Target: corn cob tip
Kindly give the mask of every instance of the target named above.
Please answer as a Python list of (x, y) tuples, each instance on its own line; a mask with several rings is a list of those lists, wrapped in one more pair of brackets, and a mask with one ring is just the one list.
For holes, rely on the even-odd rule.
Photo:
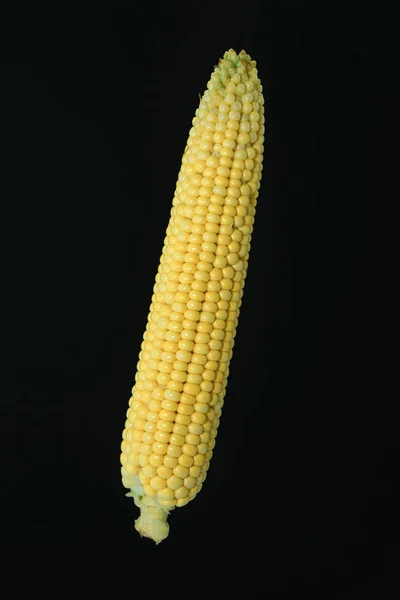
[(243, 49), (238, 53), (232, 48), (224, 53), (223, 57), (219, 59), (218, 65), (216, 65), (210, 80), (207, 85), (209, 91), (216, 90), (224, 99), (229, 91), (232, 91), (232, 86), (240, 82), (242, 77), (249, 78), (253, 81), (257, 79), (257, 72), (256, 63), (247, 52)]

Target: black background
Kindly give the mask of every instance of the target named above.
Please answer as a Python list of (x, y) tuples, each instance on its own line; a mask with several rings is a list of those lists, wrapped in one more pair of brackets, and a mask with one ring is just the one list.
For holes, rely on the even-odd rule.
[[(122, 3), (2, 3), (0, 11), (2, 94), (2, 251), (4, 377), (0, 428), (5, 462), (1, 484), (3, 545), (123, 546), (129, 560), (169, 558), (199, 552), (210, 567), (233, 551), (245, 574), (253, 575), (249, 557), (264, 564), (270, 585), (297, 598), (298, 593), (318, 588), (323, 597), (358, 598), (372, 588), (385, 596), (399, 557), (397, 513), (397, 423), (394, 416), (398, 392), (393, 376), (395, 350), (390, 349), (394, 323), (395, 256), (383, 175), (387, 143), (382, 122), (392, 106), (395, 75), (391, 31), (396, 16), (380, 3), (286, 1), (255, 4), (150, 3), (128, 8)], [(266, 151), (248, 275), (224, 411), (210, 472), (198, 498), (170, 515), (171, 536), (159, 546), (140, 538), (132, 526), (138, 512), (120, 484), (119, 449), (123, 425), (180, 161), (194, 112), (214, 65), (228, 48), (245, 49), (257, 62), (267, 104)]]

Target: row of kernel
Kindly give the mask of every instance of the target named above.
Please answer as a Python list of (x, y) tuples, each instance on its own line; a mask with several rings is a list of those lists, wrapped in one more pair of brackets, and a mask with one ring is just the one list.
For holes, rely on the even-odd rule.
[[(209, 328), (205, 336), (204, 342), (213, 343), (213, 347), (215, 352), (215, 360), (212, 367), (216, 369), (216, 374), (209, 369), (203, 371), (203, 376), (206, 380), (207, 387), (198, 395), (196, 399), (202, 410), (207, 416), (211, 425), (209, 432), (207, 432), (208, 438), (206, 461), (203, 471), (198, 480), (200, 486), (204, 480), (205, 475), (215, 442), (214, 441), (218, 425), (216, 421), (215, 411), (211, 406), (211, 399), (214, 407), (218, 402), (218, 398), (224, 394), (224, 389), (226, 385), (226, 377), (224, 381), (224, 375), (225, 367), (230, 358), (231, 343), (224, 336), (229, 335), (229, 331), (225, 331), (229, 318), (227, 310), (228, 306), (227, 297), (231, 298), (231, 293), (228, 289), (222, 290), (219, 282), (223, 273), (220, 268), (215, 272), (219, 275), (215, 280), (216, 285), (213, 292), (206, 298), (211, 303), (216, 316), (220, 318), (209, 324), (214, 325), (216, 321), (220, 320), (222, 325), (221, 329)], [(229, 243), (230, 239), (227, 234), (218, 232), (212, 240), (214, 244), (215, 258), (214, 265), (226, 267), (227, 262), (221, 263), (227, 253), (224, 242)], [(233, 276), (233, 270), (225, 275)], [(226, 295), (223, 299), (221, 296), (221, 292)], [(225, 287), (230, 287), (225, 282)], [(210, 362), (206, 366), (211, 367)], [(222, 253), (217, 251), (223, 249)], [(212, 335), (217, 338), (213, 340)], [(222, 172), (220, 176), (225, 176)], [(217, 184), (222, 183), (217, 180)], [(212, 373), (211, 378), (208, 373)]]

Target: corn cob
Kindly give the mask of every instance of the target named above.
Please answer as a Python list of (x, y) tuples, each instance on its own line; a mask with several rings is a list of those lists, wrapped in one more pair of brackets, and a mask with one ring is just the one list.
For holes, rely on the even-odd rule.
[(255, 63), (243, 49), (238, 55), (231, 48), (214, 69), (195, 115), (183, 155), (150, 308), (125, 425), (121, 447), (122, 481), (142, 513), (135, 523), (138, 532), (158, 543), (168, 536), (167, 515), (173, 508), (185, 506), (202, 488), (213, 451), (227, 384), (230, 363), (247, 269), (252, 230), (262, 169), (264, 130), (264, 101)]

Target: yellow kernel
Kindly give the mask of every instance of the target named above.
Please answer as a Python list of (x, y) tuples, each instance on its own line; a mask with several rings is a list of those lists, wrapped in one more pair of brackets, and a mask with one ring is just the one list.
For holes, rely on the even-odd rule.
[[(199, 254), (201, 248), (199, 244), (200, 242), (201, 244), (201, 237), (199, 240), (199, 243), (196, 242), (191, 242), (187, 247), (188, 252), (196, 254)], [(193, 234), (191, 234), (190, 238), (196, 240), (197, 240), (197, 236)]]
[(171, 375), (171, 379), (176, 380), (174, 381), (185, 382), (186, 380), (186, 372), (182, 371), (172, 371)]
[(223, 188), (227, 188), (229, 184), (229, 180), (226, 176), (218, 175), (217, 176), (215, 179), (215, 186), (222, 186)]
[(218, 233), (219, 229), (219, 223), (223, 215), (222, 214), (220, 218), (218, 215), (218, 220), (217, 218), (216, 222), (208, 222), (205, 227), (206, 230), (214, 233)]
[(146, 496), (153, 497), (157, 497), (157, 493), (149, 484), (145, 484), (144, 486), (143, 484), (143, 489)]
[(188, 496), (184, 498), (175, 499), (175, 506), (178, 507), (182, 507), (189, 503), (190, 499), (190, 496)]
[(173, 424), (171, 421), (167, 421), (159, 420), (157, 423), (157, 429), (161, 431), (170, 432), (171, 432), (173, 428)]
[[(195, 336), (195, 331), (187, 329), (187, 330), (182, 331), (181, 335), (181, 339), (190, 341), (194, 340)], [(178, 346), (179, 348), (179, 343)]]
[[(220, 350), (222, 346), (222, 342), (221, 341), (216, 339), (212, 339), (210, 342), (209, 346), (210, 350)], [(224, 313), (225, 319), (227, 318), (227, 314), (226, 311), (224, 311), (220, 310), (219, 313)]]
[(235, 206), (231, 206), (233, 205), (231, 204), (226, 203), (224, 207), (224, 214), (225, 216), (229, 216), (233, 218), (236, 214), (237, 212)]
[(199, 261), (198, 265), (197, 266), (198, 270), (201, 271), (210, 272), (212, 269), (212, 262), (214, 258), (213, 256), (212, 259), (210, 262)]
[(218, 167), (219, 163), (218, 157), (211, 155), (207, 158), (206, 162), (208, 167), (214, 168)]
[(163, 465), (163, 455), (152, 453), (154, 454), (151, 454), (149, 459), (149, 463), (155, 467), (157, 467), (161, 466), (162, 463)]
[[(168, 455), (175, 458), (180, 458), (178, 457), (182, 454), (182, 450), (181, 446), (175, 445), (169, 445), (167, 452)], [(161, 463), (159, 464), (162, 464), (162, 460)], [(151, 463), (151, 458), (150, 461)], [(159, 466), (161, 465), (156, 465)]]
[[(179, 281), (182, 283), (190, 283), (192, 282), (194, 277), (192, 273), (185, 272), (181, 272), (179, 276)], [(171, 326), (171, 322), (169, 326), (170, 328)]]
[(178, 459), (168, 454), (166, 454), (163, 459), (163, 463), (165, 466), (173, 469), (178, 463)]
[(168, 383), (167, 385), (168, 389), (179, 392), (182, 391), (183, 387), (183, 383), (178, 381), (173, 380), (171, 379)]
[(208, 212), (206, 219), (209, 225), (210, 224), (214, 224), (216, 227), (219, 224), (221, 219), (220, 215), (211, 213), (212, 212)]
[(212, 242), (208, 241), (203, 241), (202, 245), (202, 249), (203, 251), (211, 253), (211, 254), (215, 252), (216, 248), (216, 244)]
[[(184, 391), (181, 395), (181, 403), (187, 405), (193, 405), (195, 402), (195, 396), (192, 395), (185, 392)], [(201, 367), (202, 369), (204, 368), (202, 367)]]
[(163, 391), (163, 395), (165, 400), (173, 402), (179, 402), (180, 398), (180, 394), (176, 391), (168, 389), (167, 389)]
[[(191, 253), (190, 254), (189, 252), (185, 254), (185, 263), (192, 263), (196, 264), (198, 259), (198, 258), (197, 254)], [(175, 298), (179, 302), (184, 302), (186, 301), (182, 296), (177, 294)], [(172, 306), (172, 310), (176, 310), (174, 307), (174, 303)]]
[(194, 460), (193, 457), (182, 453), (178, 460), (178, 463), (183, 466), (189, 468), (193, 465)]
[(204, 379), (201, 384), (201, 390), (208, 392), (211, 392), (213, 389), (213, 385), (212, 381)]
[(185, 414), (177, 414), (175, 420), (175, 426), (179, 424), (179, 425), (182, 424), (185, 426), (187, 426), (190, 422), (191, 421), (190, 416), (189, 416)]
[[(202, 375), (204, 381), (210, 382), (214, 381), (215, 377), (215, 371), (214, 371), (210, 369), (205, 369)], [(204, 390), (207, 391), (204, 386), (201, 386), (203, 391)]]
[(199, 467), (203, 466), (203, 465), (205, 461), (204, 455), (200, 454), (197, 454), (194, 458), (194, 465)]
[(190, 395), (195, 396), (200, 392), (200, 387), (198, 384), (192, 383), (185, 383), (184, 386), (183, 391)]
[(207, 443), (209, 441), (210, 437), (210, 436), (209, 432), (205, 431), (200, 435), (201, 442), (203, 443)]
[(198, 453), (203, 455), (207, 454), (208, 450), (208, 445), (205, 443), (200, 443), (198, 446)]
[(140, 474), (139, 466), (137, 465), (133, 465), (128, 462), (127, 462), (124, 467), (124, 468), (129, 475), (133, 476), (139, 474)]
[(178, 407), (177, 412), (180, 414), (187, 415), (191, 415), (193, 411), (194, 410), (192, 405), (190, 404), (180, 404)]
[[(187, 425), (185, 424), (180, 423), (176, 422), (174, 425), (174, 433), (175, 433), (184, 437), (186, 436), (188, 432)], [(190, 418), (189, 421), (190, 423)]]
[[(168, 327), (169, 332), (176, 333), (174, 334), (179, 334), (182, 330), (181, 320), (181, 316), (177, 313), (171, 313), (170, 316), (170, 321)], [(161, 352), (160, 355), (161, 357)]]
[(161, 355), (161, 360), (164, 362), (169, 363), (173, 363), (173, 362), (175, 359), (175, 355), (171, 352), (163, 352)]
[[(166, 353), (172, 353), (176, 352), (177, 348), (177, 342), (175, 341), (167, 340), (167, 341), (163, 343), (163, 348)], [(168, 332), (171, 333), (174, 335), (179, 335), (173, 332)], [(157, 361), (153, 361), (156, 362), (157, 364)]]
[(160, 385), (165, 385), (168, 383), (169, 379), (169, 373), (172, 372), (173, 368), (171, 363), (168, 363), (160, 362), (158, 367), (160, 371), (160, 372), (157, 377), (157, 383)]
[(224, 255), (223, 257), (219, 255), (215, 257), (213, 265), (216, 268), (219, 270), (223, 268), (227, 265), (227, 260)]
[(188, 373), (191, 374), (201, 375), (204, 369), (204, 366), (200, 364), (198, 364), (191, 362), (189, 366), (188, 364)]
[(176, 354), (176, 359), (180, 361), (185, 363), (189, 363), (191, 359), (191, 354), (189, 351), (185, 350), (179, 350)]
[(186, 442), (189, 444), (196, 446), (200, 443), (200, 437), (198, 434), (192, 433), (188, 433), (186, 436)]
[(219, 165), (217, 168), (217, 174), (220, 176), (227, 178), (229, 178), (230, 174), (230, 171), (228, 167)]
[(222, 156), (226, 156), (230, 158), (233, 156), (233, 149), (228, 147), (225, 147), (225, 145), (223, 145), (220, 151), (220, 153)]
[(204, 292), (201, 292), (197, 290), (191, 290), (189, 296), (190, 294), (190, 299), (188, 303), (188, 308), (195, 310), (201, 311), (202, 307), (202, 302), (204, 298)]
[(189, 492), (187, 488), (182, 485), (179, 489), (176, 489), (175, 493), (175, 497), (179, 500), (185, 499), (187, 496)]
[(202, 197), (209, 198), (212, 194), (212, 188), (204, 186), (201, 186), (199, 190), (199, 196)]
[(154, 434), (154, 440), (156, 440), (158, 442), (164, 443), (168, 443), (170, 438), (170, 432), (163, 431), (161, 430), (157, 430)]
[(225, 133), (226, 137), (231, 137), (235, 139), (233, 135), (231, 134), (237, 134), (239, 127), (240, 126), (239, 121), (234, 118), (231, 118), (235, 116), (235, 115), (234, 111), (233, 113), (229, 113), (228, 117), (229, 117), (227, 122), (226, 124), (227, 128)]
[(218, 309), (216, 302), (210, 301), (205, 301), (203, 305), (203, 310), (212, 313), (216, 313)]
[(194, 347), (194, 352), (197, 354), (201, 354), (205, 355), (208, 354), (209, 350), (209, 348), (208, 344), (196, 344)]
[(202, 375), (201, 375), (197, 373), (188, 373), (186, 380), (187, 383), (190, 384), (201, 384), (202, 380), (203, 380)]
[[(200, 253), (199, 258), (202, 262), (212, 263), (214, 259), (214, 253), (209, 251), (204, 251), (204, 250)], [(205, 242), (208, 243), (208, 244), (213, 242)], [(213, 233), (211, 232), (206, 232), (209, 233)]]
[(153, 443), (154, 441), (154, 437), (153, 433), (149, 432), (143, 432), (142, 434), (141, 432), (142, 440), (140, 440), (144, 443), (148, 444), (149, 443)]
[(144, 419), (136, 418), (134, 423), (134, 427), (138, 430), (142, 430), (143, 432), (146, 422)]
[(201, 473), (201, 469), (200, 466), (196, 465), (194, 465), (189, 468), (189, 473), (191, 477), (197, 478), (199, 477)]
[(157, 468), (157, 475), (165, 480), (173, 474), (173, 472), (172, 468), (165, 466), (165, 464), (164, 464)]
[(207, 358), (206, 355), (202, 355), (200, 354), (194, 353), (192, 357), (192, 363), (194, 364), (203, 365), (207, 362)]
[(174, 445), (175, 446), (183, 446), (184, 442), (185, 444), (185, 440), (184, 436), (176, 433), (172, 433), (170, 439), (170, 444)]
[[(210, 339), (210, 335), (206, 333), (198, 333), (200, 332), (196, 333), (195, 342), (201, 344), (206, 344), (208, 343)], [(195, 350), (194, 350), (195, 352), (197, 351)]]
[(194, 412), (191, 416), (191, 418), (192, 422), (200, 424), (202, 424), (206, 421), (206, 417), (204, 413), (198, 412)]
[(150, 479), (156, 475), (157, 473), (157, 468), (153, 466), (149, 465), (142, 467), (142, 472), (145, 477), (149, 479)]
[(191, 286), (193, 290), (195, 290), (201, 292), (205, 292), (207, 288), (207, 282), (205, 282), (198, 280), (194, 280), (196, 281), (193, 281)]
[[(150, 411), (153, 411), (158, 413), (161, 407), (161, 403), (159, 399), (154, 397), (152, 398), (155, 398), (150, 401), (148, 406)], [(157, 390), (154, 390), (153, 395), (154, 393)], [(159, 389), (163, 389), (161, 388), (156, 388)]]
[(156, 491), (164, 489), (166, 486), (166, 481), (163, 477), (155, 476), (150, 479), (150, 486)]
[[(174, 410), (172, 410), (162, 409), (159, 414), (159, 418), (163, 421), (168, 421), (173, 422), (175, 418), (175, 414)], [(172, 408), (176, 409), (178, 405), (177, 403), (171, 403), (168, 405)]]
[(180, 464), (178, 464), (173, 470), (173, 474), (177, 477), (183, 479), (185, 479), (189, 474), (190, 473), (189, 468), (184, 466)]
[(230, 266), (231, 265), (236, 265), (238, 262), (239, 258), (237, 253), (232, 252), (227, 255), (227, 260)]
[(220, 358), (221, 354), (219, 350), (210, 350), (210, 351), (207, 356), (210, 361), (218, 361)]
[(163, 455), (167, 452), (168, 446), (168, 444), (161, 442), (154, 442), (152, 446), (152, 448), (155, 454)]
[[(214, 267), (210, 273), (210, 280), (215, 281), (219, 281), (221, 280), (223, 275), (221, 270), (215, 267)], [(204, 305), (203, 308), (204, 310)]]
[(207, 311), (205, 311), (201, 313), (200, 320), (202, 322), (212, 324), (215, 320), (215, 315), (214, 313)]
[(217, 194), (213, 194), (210, 198), (211, 205), (212, 204), (218, 205), (222, 206), (224, 204), (225, 200), (224, 196), (219, 195)]
[(213, 292), (219, 292), (221, 288), (220, 283), (219, 281), (215, 280), (211, 280), (210, 282), (209, 280), (207, 287), (208, 291)]
[(234, 223), (234, 220), (232, 216), (225, 214), (221, 216), (220, 223), (221, 221), (220, 231), (221, 233), (225, 233), (229, 235), (231, 235), (232, 231), (232, 227)]
[(187, 443), (183, 445), (182, 450), (183, 454), (193, 457), (195, 456), (197, 452), (197, 448), (195, 445), (189, 444), (187, 444)]
[[(173, 364), (173, 367), (175, 371), (186, 372), (188, 367), (188, 364), (183, 362), (183, 361), (176, 360)], [(177, 392), (176, 393), (179, 397), (179, 393)]]
[[(158, 499), (165, 502), (163, 502), (163, 506), (167, 506), (167, 507), (175, 505), (173, 501), (175, 496), (174, 491), (167, 487), (161, 490), (158, 490), (157, 495)], [(171, 504), (169, 503), (172, 502)]]
[(196, 479), (190, 476), (189, 476), (184, 479), (184, 484), (185, 488), (189, 489), (189, 490), (193, 488), (196, 484)]
[(181, 487), (183, 483), (183, 479), (174, 475), (170, 476), (167, 481), (167, 486), (172, 490), (177, 490)]
[(221, 185), (214, 185), (213, 189), (213, 193), (217, 195), (225, 197), (227, 194), (227, 190), (225, 186)]
[(196, 271), (195, 276), (194, 278), (198, 281), (201, 281), (206, 282), (209, 280), (209, 276), (208, 272), (199, 270), (200, 271)]

